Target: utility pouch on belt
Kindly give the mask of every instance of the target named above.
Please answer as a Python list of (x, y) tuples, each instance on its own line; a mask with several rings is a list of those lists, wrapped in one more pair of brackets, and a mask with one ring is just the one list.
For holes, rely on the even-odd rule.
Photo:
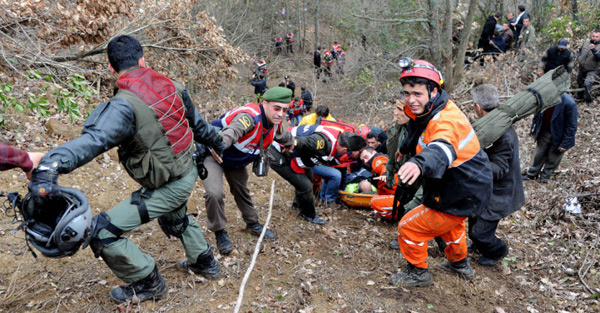
[(197, 143), (195, 143), (196, 149), (196, 150), (193, 155), (197, 168), (199, 177), (202, 180), (206, 179), (208, 175), (208, 171), (204, 165), (204, 160), (206, 156), (209, 152), (204, 146)]
[(260, 139), (259, 143), (260, 149), (259, 156), (254, 162), (252, 168), (253, 173), (257, 176), (260, 177), (267, 176), (268, 174), (269, 164), (269, 160), (267, 155), (263, 148), (263, 138), (262, 133)]

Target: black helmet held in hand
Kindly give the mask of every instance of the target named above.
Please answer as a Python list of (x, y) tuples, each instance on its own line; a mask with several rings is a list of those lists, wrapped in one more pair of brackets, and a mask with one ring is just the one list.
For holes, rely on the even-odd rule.
[(51, 197), (35, 197), (29, 192), (22, 201), (20, 211), (24, 218), (26, 236), (26, 240), (30, 243), (46, 257), (55, 258), (60, 258), (73, 255), (78, 251), (83, 243), (85, 248), (91, 239), (92, 215), (88, 201), (82, 193), (72, 188), (58, 187), (58, 191)]

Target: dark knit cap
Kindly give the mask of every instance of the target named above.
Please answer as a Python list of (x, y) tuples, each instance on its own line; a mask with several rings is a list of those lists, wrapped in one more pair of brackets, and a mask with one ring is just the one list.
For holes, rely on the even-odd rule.
[(274, 87), (269, 89), (264, 93), (263, 98), (264, 100), (274, 102), (287, 103), (291, 102), (292, 97), (292, 93), (291, 89), (283, 87)]
[(345, 132), (340, 135), (339, 142), (341, 146), (348, 148), (348, 150), (353, 151), (358, 151), (366, 147), (367, 144), (365, 139), (362, 137), (356, 134), (350, 133)]

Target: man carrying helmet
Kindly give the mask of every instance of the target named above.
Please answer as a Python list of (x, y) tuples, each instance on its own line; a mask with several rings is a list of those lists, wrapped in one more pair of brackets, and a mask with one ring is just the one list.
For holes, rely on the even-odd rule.
[(187, 259), (178, 261), (178, 268), (189, 270), (211, 279), (218, 278), (221, 273), (210, 247), (204, 239), (201, 227), (186, 214), (188, 198), (193, 190), (198, 174), (193, 158), (196, 141), (212, 147), (216, 154), (222, 154), (224, 145), (216, 129), (207, 123), (197, 111), (185, 87), (146, 67), (142, 47), (136, 39), (123, 34), (114, 38), (108, 43), (107, 50), (110, 71), (118, 76), (117, 82), (118, 90), (113, 98), (97, 106), (86, 121), (81, 136), (49, 151), (34, 171), (29, 188), (31, 194), (42, 202), (61, 197), (57, 183), (58, 175), (68, 173), (82, 166), (113, 147), (118, 147), (120, 162), (131, 177), (143, 187), (109, 210), (96, 216), (90, 245), (96, 257), (100, 256), (114, 274), (129, 284), (111, 289), (110, 296), (115, 302), (142, 301), (158, 298), (166, 293), (167, 287), (154, 260), (123, 235), (155, 219), (167, 235), (178, 237), (184, 246)]
[(405, 112), (409, 118), (409, 133), (400, 148), (400, 155), (414, 154), (398, 171), (399, 183), (411, 185), (422, 179), (423, 195), (423, 203), (407, 213), (401, 220), (398, 226), (398, 239), (401, 251), (408, 263), (404, 271), (391, 277), (392, 285), (405, 287), (428, 286), (432, 284), (432, 278), (426, 261), (427, 255), (427, 241), (439, 235), (446, 243), (445, 254), (449, 262), (441, 265), (444, 269), (458, 274), (469, 281), (474, 275), (468, 261), (464, 219), (477, 213), (488, 205), (490, 200), (492, 181), (491, 169), (487, 157), (481, 148), (477, 137), (466, 116), (449, 98), (448, 94), (441, 88), (443, 81), (441, 73), (429, 62), (404, 58), (398, 63), (403, 70), (400, 78), (406, 103)]

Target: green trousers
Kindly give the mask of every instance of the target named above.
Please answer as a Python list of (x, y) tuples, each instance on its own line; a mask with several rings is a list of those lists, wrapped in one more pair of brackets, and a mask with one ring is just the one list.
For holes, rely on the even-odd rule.
[[(209, 247), (203, 236), (201, 228), (196, 221), (186, 215), (187, 205), (183, 205), (188, 199), (194, 187), (198, 175), (195, 165), (189, 174), (178, 180), (174, 181), (154, 190), (150, 198), (144, 199), (150, 221), (163, 216), (174, 223), (168, 227), (175, 231), (180, 231), (184, 224), (179, 222), (184, 216), (190, 222), (181, 235), (180, 239), (185, 249), (187, 259), (192, 263), (196, 262), (198, 255), (206, 251)], [(155, 263), (152, 257), (142, 252), (139, 247), (125, 237), (120, 237), (115, 241), (101, 248), (100, 255), (113, 273), (126, 282), (130, 283), (145, 278), (153, 271)], [(112, 224), (126, 233), (139, 227), (142, 223), (137, 205), (131, 204), (131, 196), (111, 208), (107, 213), (110, 217)], [(97, 235), (99, 239), (115, 238), (115, 235), (103, 228)]]

